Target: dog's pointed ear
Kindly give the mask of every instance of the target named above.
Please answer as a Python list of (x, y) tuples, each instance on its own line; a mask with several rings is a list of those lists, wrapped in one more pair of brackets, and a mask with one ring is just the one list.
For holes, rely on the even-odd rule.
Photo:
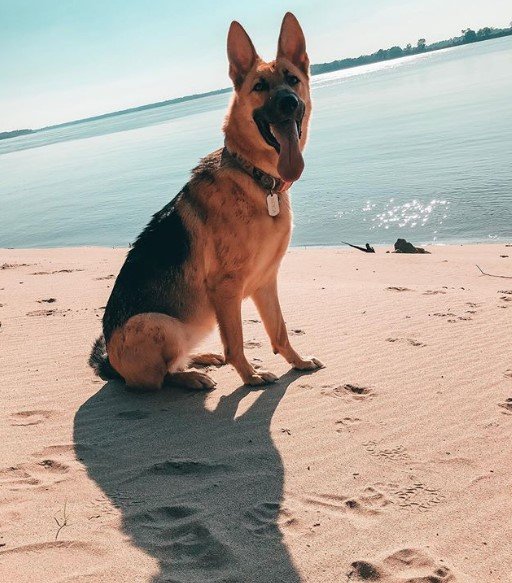
[(300, 25), (296, 17), (288, 11), (283, 18), (278, 44), (277, 58), (285, 58), (301, 70), (305, 75), (309, 75), (309, 59), (306, 50), (306, 44), (304, 34)]
[(233, 21), (228, 32), (227, 45), (227, 51), (229, 63), (229, 75), (236, 89), (240, 88), (247, 74), (252, 68), (259, 58), (251, 40), (244, 28), (236, 21)]

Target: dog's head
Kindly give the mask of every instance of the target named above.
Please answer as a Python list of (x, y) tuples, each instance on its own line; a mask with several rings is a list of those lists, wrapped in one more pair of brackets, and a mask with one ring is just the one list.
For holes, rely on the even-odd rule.
[(303, 32), (294, 14), (287, 13), (282, 22), (276, 59), (267, 63), (259, 57), (247, 33), (238, 22), (232, 22), (229, 32), (227, 45), (229, 64), (229, 73), (234, 85), (234, 94), (224, 128), (227, 146), (270, 174), (278, 174), (284, 181), (293, 182), (299, 178), (304, 168), (302, 152), (306, 142), (311, 105), (309, 87), (309, 64)]

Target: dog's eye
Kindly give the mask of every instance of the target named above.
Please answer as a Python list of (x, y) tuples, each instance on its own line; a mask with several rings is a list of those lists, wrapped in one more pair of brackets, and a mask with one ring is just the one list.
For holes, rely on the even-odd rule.
[(292, 75), (288, 75), (286, 79), (287, 83), (291, 86), (293, 86), (297, 85), (300, 81), (297, 76)]
[(253, 91), (260, 92), (268, 90), (268, 85), (267, 83), (263, 81), (258, 81), (253, 87)]

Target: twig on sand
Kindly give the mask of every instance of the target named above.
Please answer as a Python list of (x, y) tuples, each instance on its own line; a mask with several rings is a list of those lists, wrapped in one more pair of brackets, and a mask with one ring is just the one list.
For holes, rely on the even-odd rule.
[(512, 279), (512, 276), (497, 275), (484, 272), (477, 264), (476, 266), (483, 275), (493, 277), (509, 279)]
[(62, 512), (62, 520), (60, 520), (55, 516), (54, 515), (54, 519), (58, 526), (58, 529), (55, 536), (55, 540), (57, 540), (61, 530), (68, 525), (67, 502), (65, 500), (64, 505)]

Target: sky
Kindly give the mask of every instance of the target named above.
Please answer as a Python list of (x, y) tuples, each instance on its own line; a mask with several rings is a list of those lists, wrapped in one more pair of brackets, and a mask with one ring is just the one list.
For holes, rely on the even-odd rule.
[(509, 26), (512, 16), (511, 0), (253, 0), (181, 1), (169, 0), (0, 0), (0, 131), (40, 127), (181, 96), (229, 86), (225, 45), (228, 26), (233, 19), (239, 20), (249, 33), (261, 57), (269, 60), (274, 58), (280, 23), (287, 9), (297, 16), (305, 31), (311, 63), (318, 63), (368, 53), (395, 45), (415, 44), (420, 36), (431, 42), (459, 35), (462, 28), (501, 27)]

